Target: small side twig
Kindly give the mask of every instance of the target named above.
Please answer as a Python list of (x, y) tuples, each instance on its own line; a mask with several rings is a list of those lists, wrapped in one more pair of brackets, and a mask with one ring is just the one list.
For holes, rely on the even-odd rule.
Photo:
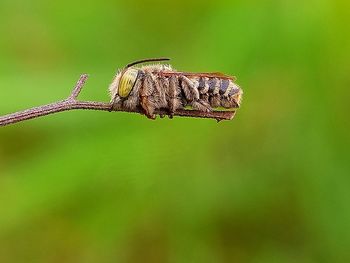
[(82, 74), (76, 84), (76, 85), (73, 90), (71, 94), (68, 98), (67, 100), (76, 100), (76, 99), (80, 93), (85, 83), (88, 78), (88, 75), (86, 74)]
[[(31, 119), (55, 113), (65, 111), (77, 109), (94, 110), (111, 111), (111, 104), (109, 103), (92, 101), (82, 101), (76, 100), (81, 91), (88, 77), (87, 73), (80, 76), (80, 77), (77, 83), (69, 97), (67, 99), (56, 102), (50, 104), (44, 105), (13, 113), (6, 115), (0, 117), (0, 126), (4, 126)], [(174, 116), (190, 117), (203, 118), (209, 118), (214, 119), (218, 121), (225, 120), (230, 120), (235, 116), (235, 111), (223, 111), (203, 112), (195, 110), (177, 110), (174, 114)], [(124, 108), (118, 108), (116, 109), (112, 109), (112, 111), (117, 111), (138, 113), (143, 114), (142, 109), (137, 109), (136, 111), (132, 111)], [(166, 115), (169, 113), (165, 110), (158, 110), (154, 113), (161, 115)]]

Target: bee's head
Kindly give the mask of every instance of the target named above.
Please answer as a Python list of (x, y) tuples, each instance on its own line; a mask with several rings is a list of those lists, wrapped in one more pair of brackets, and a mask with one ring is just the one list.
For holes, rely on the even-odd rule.
[(115, 103), (123, 98), (125, 98), (129, 96), (135, 85), (140, 71), (136, 68), (132, 66), (142, 63), (154, 61), (161, 61), (170, 60), (167, 58), (154, 58), (152, 59), (146, 59), (133, 62), (129, 64), (122, 70), (117, 73), (109, 87), (110, 94), (112, 99), (110, 102)]
[(138, 70), (134, 68), (130, 67), (131, 68), (127, 68), (121, 72), (121, 75), (119, 79), (118, 88), (118, 95), (122, 98), (128, 97), (129, 95), (136, 83), (139, 70)]
[(139, 70), (133, 67), (128, 67), (130, 68), (125, 68), (117, 73), (109, 87), (109, 91), (112, 99), (111, 101), (113, 102), (118, 101), (123, 98), (127, 98), (130, 94), (137, 80)]

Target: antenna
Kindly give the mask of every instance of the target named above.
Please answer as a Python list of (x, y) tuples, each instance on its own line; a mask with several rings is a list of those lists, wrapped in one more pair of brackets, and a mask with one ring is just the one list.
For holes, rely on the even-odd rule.
[(169, 58), (148, 58), (150, 59), (145, 59), (136, 61), (128, 64), (127, 65), (125, 68), (128, 68), (137, 64), (149, 62), (160, 61), (167, 61), (171, 59)]

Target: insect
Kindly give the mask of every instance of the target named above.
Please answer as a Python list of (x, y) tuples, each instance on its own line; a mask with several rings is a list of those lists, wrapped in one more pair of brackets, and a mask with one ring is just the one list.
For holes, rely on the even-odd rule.
[(198, 73), (182, 72), (174, 70), (169, 64), (162, 64), (144, 65), (137, 67), (135, 66), (147, 62), (158, 62), (170, 60), (167, 58), (153, 58), (136, 61), (131, 63), (121, 70), (117, 72), (109, 88), (111, 99), (112, 109), (123, 107), (132, 111), (137, 109), (141, 109), (149, 119), (156, 119), (155, 111), (159, 109), (165, 109), (171, 119), (175, 111), (189, 106), (194, 110), (209, 112), (216, 108), (222, 107), (226, 109), (238, 108), (241, 103), (243, 93), (240, 87), (234, 82), (235, 78), (218, 72), (212, 73)]

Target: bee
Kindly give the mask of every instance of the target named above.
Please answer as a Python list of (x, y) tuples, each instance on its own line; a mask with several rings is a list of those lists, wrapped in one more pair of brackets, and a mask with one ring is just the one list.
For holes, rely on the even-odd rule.
[[(169, 60), (168, 58), (151, 58), (137, 61), (130, 63), (116, 74), (109, 88), (111, 99), (111, 110), (121, 108), (125, 108), (131, 111), (141, 109), (148, 118), (152, 119), (156, 118), (155, 111), (161, 109), (166, 111), (171, 119), (176, 110), (188, 107), (198, 111), (211, 112), (213, 109), (221, 107), (227, 109), (237, 108), (240, 107), (243, 91), (235, 82), (235, 77), (229, 76), (218, 72), (210, 73), (201, 73), (181, 72), (174, 69), (168, 64), (163, 64), (158, 62)], [(136, 65), (150, 62), (157, 62), (159, 64), (136, 66)]]

